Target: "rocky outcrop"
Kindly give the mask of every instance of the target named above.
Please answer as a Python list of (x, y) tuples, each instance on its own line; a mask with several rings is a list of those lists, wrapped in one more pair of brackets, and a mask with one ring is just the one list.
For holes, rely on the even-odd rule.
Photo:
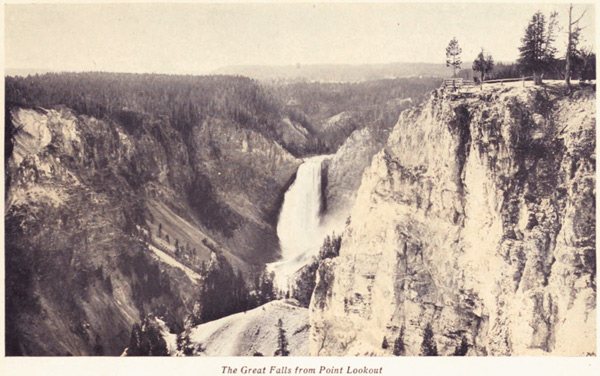
[(586, 355), (595, 353), (596, 308), (595, 239), (595, 93), (582, 90), (567, 98), (551, 88), (491, 88), (470, 97), (436, 92), (426, 104), (403, 112), (384, 149), (377, 154), (364, 175), (338, 257), (321, 264), (310, 308), (311, 327), (310, 350), (311, 355), (522, 355), (531, 354)]
[(372, 157), (384, 146), (386, 137), (368, 127), (353, 132), (333, 156), (325, 161), (325, 204), (326, 209), (322, 220), (326, 228), (341, 233), (349, 216), (359, 188), (364, 170), (370, 165)]

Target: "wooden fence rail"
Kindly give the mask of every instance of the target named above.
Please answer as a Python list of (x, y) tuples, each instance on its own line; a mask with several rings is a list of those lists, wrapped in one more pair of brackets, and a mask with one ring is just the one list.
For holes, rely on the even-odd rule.
[(533, 80), (533, 76), (528, 77), (515, 78), (499, 79), (489, 80), (482, 82), (485, 83), (502, 83), (526, 81)]
[(475, 83), (473, 80), (469, 80), (461, 78), (444, 79), (443, 86), (444, 89), (449, 88), (456, 90), (464, 88), (471, 88), (477, 86), (481, 86), (484, 84), (502, 83), (519, 82), (523, 82), (523, 86), (526, 81), (534, 80), (532, 76), (528, 77), (514, 78), (500, 79), (496, 79), (484, 81)]

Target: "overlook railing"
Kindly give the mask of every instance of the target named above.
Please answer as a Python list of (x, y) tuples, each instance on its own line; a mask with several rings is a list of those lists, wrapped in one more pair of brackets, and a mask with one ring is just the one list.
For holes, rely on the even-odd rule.
[(459, 90), (472, 88), (479, 85), (482, 89), (483, 84), (491, 84), (500, 83), (501, 85), (504, 83), (519, 82), (523, 82), (523, 86), (525, 85), (525, 81), (529, 81), (533, 80), (533, 76), (528, 77), (514, 78), (498, 79), (488, 80), (481, 82), (474, 82), (473, 80), (469, 80), (461, 78), (457, 78), (445, 79), (443, 83), (443, 88), (446, 89)]
[(461, 78), (454, 78), (450, 79), (445, 79), (444, 82), (444, 88), (451, 88), (457, 90), (457, 89), (468, 88), (474, 87), (475, 85), (474, 81)]

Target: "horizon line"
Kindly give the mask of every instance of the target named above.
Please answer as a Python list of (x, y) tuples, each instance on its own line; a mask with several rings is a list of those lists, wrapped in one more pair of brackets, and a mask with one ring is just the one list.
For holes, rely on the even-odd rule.
[[(364, 67), (389, 66), (398, 64), (415, 65), (433, 65), (444, 66), (446, 63), (393, 61), (395, 62), (373, 63), (317, 63), (273, 64), (233, 64), (220, 67), (192, 72), (178, 72), (156, 71), (123, 71), (103, 70), (81, 69), (64, 69), (44, 68), (38, 67), (32, 68), (10, 67), (4, 67), (4, 75), (7, 76), (9, 72), (28, 71), (28, 74), (63, 73), (118, 73), (141, 74), (153, 74), (176, 75), (212, 75), (219, 74), (220, 70), (235, 68), (265, 68), (322, 67), (336, 66), (355, 67)], [(496, 61), (495, 64), (516, 64), (516, 61)], [(471, 69), (470, 66), (460, 69)]]

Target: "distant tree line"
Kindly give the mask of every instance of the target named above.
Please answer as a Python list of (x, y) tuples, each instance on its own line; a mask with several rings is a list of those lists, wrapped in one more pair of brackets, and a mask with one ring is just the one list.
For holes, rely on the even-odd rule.
[(49, 107), (59, 105), (65, 105), (79, 113), (102, 119), (107, 118), (119, 120), (128, 131), (133, 133), (145, 117), (166, 117), (174, 128), (186, 136), (190, 134), (192, 127), (205, 119), (214, 117), (233, 120), (239, 126), (257, 131), (280, 142), (294, 151), (295, 145), (285, 145), (277, 133), (283, 113), (282, 105), (274, 95), (252, 79), (236, 76), (195, 76), (88, 72), (86, 73), (53, 73), (24, 77), (6, 77), (6, 92), (7, 102), (23, 106), (34, 106)]
[[(191, 134), (193, 126), (211, 118), (231, 120), (240, 127), (254, 130), (279, 143), (296, 156), (335, 151), (352, 131), (364, 126), (366, 122), (383, 122), (391, 128), (399, 115), (398, 106), (389, 101), (406, 98), (419, 101), (428, 92), (439, 85), (439, 78), (408, 78), (381, 80), (358, 83), (298, 83), (263, 85), (249, 78), (238, 76), (187, 76), (177, 75), (86, 72), (82, 73), (51, 73), (21, 77), (5, 77), (6, 100), (7, 106), (40, 107), (66, 106), (79, 113), (97, 118), (117, 121), (131, 134), (138, 132), (142, 123), (158, 119), (165, 120), (187, 140)], [(340, 129), (324, 131), (323, 120), (344, 111), (352, 111), (357, 117)], [(304, 130), (308, 141), (284, 140), (281, 134), (282, 122), (286, 117)]]

